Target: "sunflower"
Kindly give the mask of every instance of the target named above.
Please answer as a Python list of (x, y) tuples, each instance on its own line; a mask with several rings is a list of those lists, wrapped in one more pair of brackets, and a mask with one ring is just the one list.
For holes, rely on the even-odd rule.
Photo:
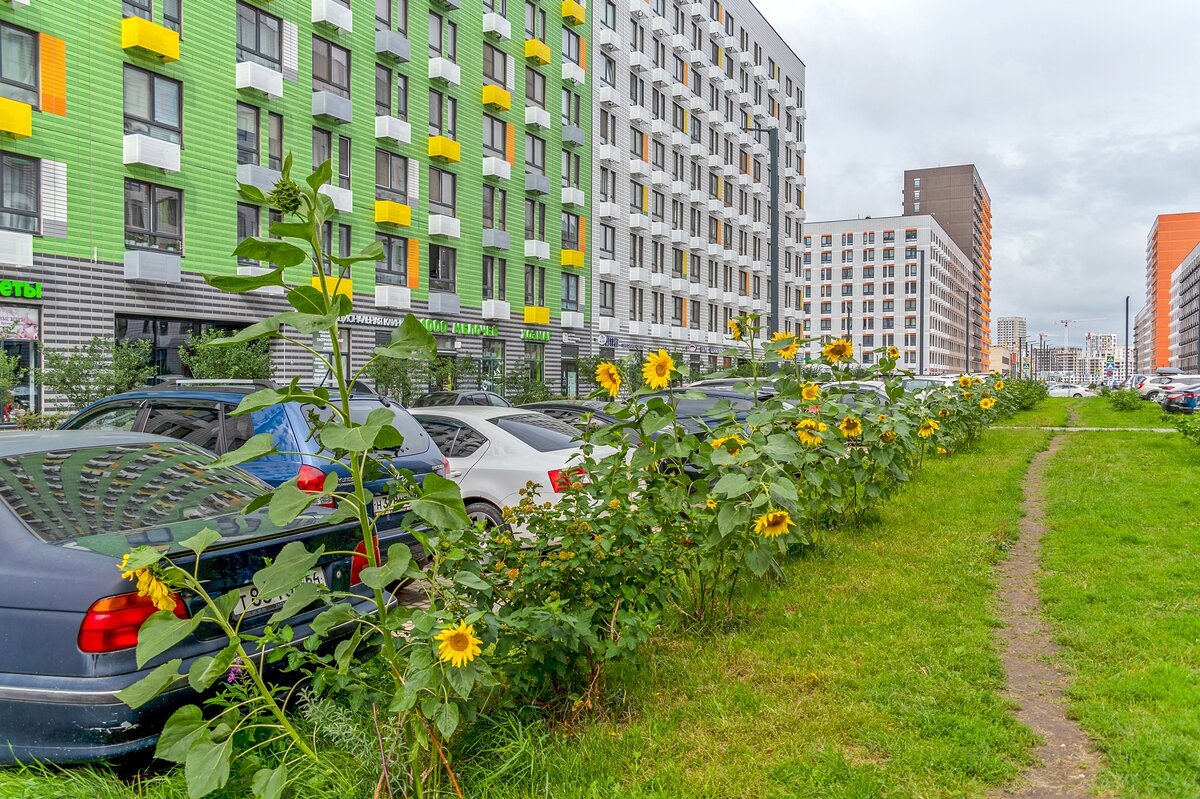
[(973, 384), (976, 385), (982, 384), (984, 382), (982, 378), (977, 377), (973, 377)]
[(743, 341), (744, 332), (740, 323), (734, 319), (730, 319), (728, 322), (728, 326), (730, 330), (730, 335), (734, 341)]
[(888, 418), (886, 414), (882, 413), (879, 413), (877, 417), (877, 421), (881, 422), (885, 422)]
[(944, 456), (948, 455), (948, 450), (944, 447), (938, 446), (935, 453), (939, 456)]
[(857, 417), (850, 416), (845, 418), (838, 426), (838, 428), (846, 438), (855, 438), (861, 436), (863, 429), (862, 421)]
[(1004, 390), (1005, 384), (1003, 380), (997, 380), (993, 386), (995, 391), (1000, 392)]
[(967, 400), (973, 399), (974, 393), (970, 391), (963, 391), (963, 398)]
[(980, 407), (984, 410), (990, 410), (995, 406), (996, 402), (995, 398), (991, 397), (985, 397), (980, 400)]
[(820, 395), (820, 387), (814, 383), (807, 383), (801, 390), (801, 396), (806, 401), (815, 401), (819, 399)]
[(819, 433), (824, 431), (828, 428), (826, 424), (815, 419), (809, 418), (804, 418), (796, 425), (798, 437), (803, 444), (810, 447), (816, 447), (822, 444), (823, 440)]
[(932, 419), (928, 419), (922, 423), (918, 430), (918, 435), (923, 438), (927, 439), (931, 437), (939, 430), (940, 426), (936, 420)]
[(772, 336), (772, 342), (781, 342), (785, 341), (790, 342), (786, 346), (776, 350), (776, 352), (782, 359), (790, 361), (795, 359), (799, 349), (799, 344), (794, 334), (779, 332), (775, 332)]
[(434, 637), (439, 643), (439, 661), (450, 663), (454, 668), (460, 668), (475, 659), (481, 652), (481, 640), (476, 637), (473, 625), (468, 625), (461, 621), (457, 627), (448, 627)]
[(732, 455), (736, 455), (740, 452), (741, 448), (746, 442), (741, 436), (735, 434), (721, 437), (712, 440), (711, 445), (713, 449), (723, 448)]
[(794, 523), (788, 512), (783, 510), (771, 510), (759, 516), (755, 521), (754, 532), (768, 538), (775, 538), (787, 534)]
[(968, 375), (963, 375), (958, 379), (958, 383), (961, 388), (967, 389), (971, 387), (973, 383), (972, 378)]
[(612, 362), (602, 361), (596, 366), (595, 373), (595, 378), (598, 385), (607, 391), (612, 398), (616, 398), (620, 390), (622, 380), (620, 371)]
[(669, 385), (672, 373), (675, 369), (675, 364), (671, 356), (666, 350), (661, 349), (657, 352), (651, 352), (642, 368), (643, 379), (650, 388), (657, 390), (665, 389)]
[(944, 409), (939, 410), (938, 414), (939, 418), (945, 419), (950, 417), (951, 413), (949, 409), (942, 408)]
[(133, 570), (125, 570), (130, 556), (126, 553), (117, 567), (122, 570), (121, 577), (136, 583), (138, 596), (148, 597), (156, 608), (163, 611), (173, 611), (176, 606), (176, 602), (168, 586), (164, 583), (148, 568), (141, 568)]
[(853, 346), (851, 342), (844, 339), (836, 339), (824, 345), (822, 351), (823, 356), (832, 363), (838, 363), (851, 360), (853, 356)]
[(706, 506), (709, 510), (713, 510), (717, 509), (718, 505), (716, 499), (711, 496), (706, 499)]
[(886, 357), (889, 359), (894, 361), (899, 359), (900, 353), (897, 347), (893, 346), (889, 346), (886, 351)]
[(893, 443), (897, 437), (897, 433), (893, 430), (888, 430), (881, 434), (880, 439), (883, 443)]

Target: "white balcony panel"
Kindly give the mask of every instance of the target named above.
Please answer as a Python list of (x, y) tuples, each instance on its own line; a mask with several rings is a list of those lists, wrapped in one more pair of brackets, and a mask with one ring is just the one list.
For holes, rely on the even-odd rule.
[(431, 214), (428, 218), (428, 229), (430, 235), (447, 237), (452, 238), (460, 238), (461, 234), (461, 224), (459, 218), (441, 214)]
[(353, 194), (351, 190), (345, 189), (327, 184), (320, 186), (319, 192), (329, 197), (333, 202), (335, 210), (341, 213), (349, 213), (353, 211)]
[(509, 320), (511, 317), (511, 305), (508, 301), (496, 300), (483, 300), (482, 305), (481, 314), (484, 319), (491, 320)]
[(386, 139), (402, 144), (411, 144), (411, 126), (408, 122), (389, 115), (380, 115), (375, 117), (375, 138)]
[(323, 25), (336, 29), (338, 33), (347, 34), (352, 32), (353, 15), (350, 8), (333, 0), (312, 0), (311, 11), (311, 23)]
[(548, 260), (550, 252), (549, 243), (544, 241), (534, 240), (526, 240), (524, 244), (524, 252), (526, 258), (534, 258), (542, 260)]
[(411, 290), (406, 287), (394, 285), (377, 284), (375, 290), (375, 304), (377, 308), (382, 308), (406, 310), (412, 308)]
[(499, 39), (507, 40), (511, 38), (511, 24), (502, 14), (491, 12), (483, 15), (483, 29), (485, 33), (490, 33), (496, 35)]
[(169, 172), (178, 172), (180, 168), (180, 159), (181, 149), (179, 144), (155, 138), (142, 134), (125, 135), (123, 141), (123, 164), (139, 164)]
[(235, 71), (235, 85), (238, 90), (252, 91), (271, 99), (277, 99), (283, 96), (283, 73), (258, 63), (249, 61), (237, 63)]
[(429, 60), (428, 71), (428, 77), (432, 80), (438, 80), (458, 86), (461, 81), (461, 70), (459, 65), (443, 57), (434, 57)]

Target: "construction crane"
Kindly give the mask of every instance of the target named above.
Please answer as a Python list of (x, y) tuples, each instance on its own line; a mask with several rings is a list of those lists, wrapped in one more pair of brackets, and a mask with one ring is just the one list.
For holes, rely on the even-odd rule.
[(1068, 348), (1068, 338), (1069, 328), (1071, 324), (1076, 324), (1084, 322), (1097, 321), (1101, 321), (1103, 318), (1090, 318), (1081, 320), (1069, 319), (1059, 320), (1058, 323), (1064, 325), (1064, 349)]

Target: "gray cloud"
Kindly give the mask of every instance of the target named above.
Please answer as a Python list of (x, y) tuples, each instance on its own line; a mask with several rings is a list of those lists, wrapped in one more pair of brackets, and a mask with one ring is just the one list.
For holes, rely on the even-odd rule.
[(808, 218), (816, 220), (900, 213), (903, 169), (975, 162), (991, 195), (994, 218), (992, 314), (1029, 316), (1031, 330), (1062, 335), (1061, 319), (1095, 320), (1071, 327), (1071, 341), (1079, 342), (1085, 330), (1122, 334), (1124, 295), (1132, 295), (1131, 315), (1144, 303), (1144, 242), (1156, 214), (1200, 210), (1200, 115), (1196, 111), (1200, 60), (1195, 31), (1200, 29), (1200, 3), (1162, 0), (1144, 2), (1019, 0), (997, 3), (956, 0), (757, 0), (757, 4), (806, 63)]

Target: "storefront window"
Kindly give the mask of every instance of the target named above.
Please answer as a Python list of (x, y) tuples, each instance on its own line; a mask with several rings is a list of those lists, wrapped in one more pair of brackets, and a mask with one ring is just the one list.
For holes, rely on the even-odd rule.
[(578, 359), (579, 351), (577, 346), (571, 345), (563, 345), (561, 360), (561, 391), (564, 397), (577, 397), (579, 393), (579, 370)]
[(141, 317), (118, 315), (116, 319), (115, 336), (117, 342), (140, 340), (149, 340), (152, 346), (152, 361), (160, 377), (190, 377), (190, 373), (179, 359), (179, 349), (187, 345), (190, 339), (210, 330), (217, 329), (232, 332), (240, 329), (246, 325), (228, 322), (158, 317)]
[[(40, 364), (40, 308), (29, 306), (10, 306), (0, 305), (0, 355), (8, 359), (6, 367), (15, 367), (12, 390), (0, 397), (0, 423), (7, 424), (15, 421), (15, 416), (26, 410), (38, 410), (41, 402), (41, 389), (36, 379)], [(8, 368), (0, 367), (0, 372), (9, 372)]]
[(480, 376), (480, 388), (504, 395), (504, 341), (500, 339), (485, 338), (482, 342), (482, 350)]
[[(313, 380), (315, 385), (328, 387), (336, 384), (336, 379), (331, 373), (325, 362), (314, 359), (313, 364)], [(334, 356), (331, 338), (327, 332), (318, 332), (313, 335), (314, 348), (320, 352), (328, 363), (334, 363)], [(350, 375), (350, 330), (346, 328), (341, 328), (340, 344), (341, 366), (343, 374)]]
[(544, 381), (545, 377), (544, 362), (544, 344), (537, 342), (525, 342), (525, 360), (529, 378), (536, 381)]

